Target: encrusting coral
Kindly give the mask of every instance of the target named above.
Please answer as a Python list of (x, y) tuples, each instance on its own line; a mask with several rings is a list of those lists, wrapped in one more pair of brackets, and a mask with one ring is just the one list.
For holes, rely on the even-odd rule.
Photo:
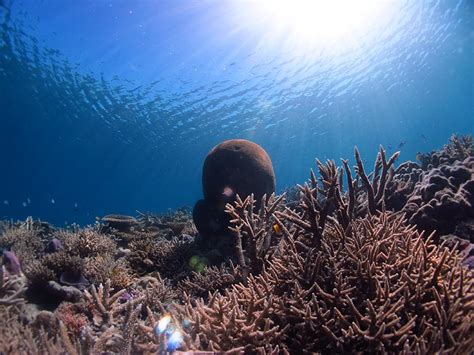
[[(447, 234), (454, 232), (457, 224), (461, 221), (465, 221), (470, 219), (474, 219), (474, 157), (469, 157), (461, 161), (457, 161), (450, 165), (442, 165), (423, 174), (420, 180), (415, 186), (413, 192), (408, 199), (403, 211), (409, 216), (410, 222), (417, 225), (421, 229), (429, 231), (436, 230), (440, 235)], [(470, 242), (474, 242), (473, 237)]]
[(407, 216), (410, 223), (417, 225), (420, 230), (436, 231), (436, 238), (449, 234), (454, 234), (460, 237), (474, 242), (474, 234), (468, 230), (459, 228), (461, 224), (474, 224), (474, 147), (471, 136), (461, 136), (453, 135), (450, 139), (449, 143), (440, 150), (426, 154), (418, 154), (417, 158), (422, 165), (410, 162), (401, 165), (394, 173), (390, 182), (388, 203), (388, 207), (397, 211), (402, 210)]
[[(0, 326), (0, 354), (31, 353), (75, 354), (94, 353), (147, 354), (177, 350), (258, 353), (353, 353), (470, 353), (474, 348), (474, 273), (468, 261), (474, 247), (463, 237), (474, 231), (467, 204), (460, 203), (461, 212), (452, 217), (453, 223), (440, 232), (435, 230), (447, 218), (441, 213), (429, 228), (423, 227), (413, 218), (426, 202), (417, 204), (416, 196), (429, 196), (434, 176), (444, 177), (448, 182), (430, 198), (445, 204), (450, 198), (469, 201), (471, 179), (465, 173), (472, 155), (469, 138), (455, 137), (442, 151), (425, 157), (422, 164), (404, 163), (395, 168), (396, 153), (389, 158), (380, 147), (372, 173), (366, 172), (360, 153), (355, 151), (355, 170), (344, 159), (340, 168), (333, 161), (317, 162), (318, 174), (311, 171), (310, 177), (286, 203), (285, 196), (272, 194), (237, 196), (224, 207), (231, 225), (220, 247), (233, 247), (227, 254), (211, 248), (198, 237), (187, 210), (161, 216), (141, 213), (130, 228), (120, 230), (103, 222), (82, 229), (56, 230), (29, 219), (24, 223), (5, 224), (0, 235), (0, 246), (5, 250), (0, 285), (0, 313), (4, 326)], [(415, 203), (418, 208), (414, 213), (404, 210), (403, 206)], [(11, 272), (18, 263), (20, 272)]]

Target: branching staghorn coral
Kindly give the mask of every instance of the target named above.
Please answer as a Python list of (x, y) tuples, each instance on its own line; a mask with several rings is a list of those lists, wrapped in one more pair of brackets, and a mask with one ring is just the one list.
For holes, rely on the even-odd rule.
[(210, 292), (221, 291), (227, 288), (231, 285), (243, 280), (238, 267), (234, 267), (232, 263), (229, 267), (223, 264), (220, 267), (212, 266), (205, 267), (203, 271), (199, 272), (192, 272), (191, 276), (188, 277), (178, 283), (178, 288), (190, 296), (206, 298)]
[(177, 292), (172, 286), (169, 280), (161, 277), (159, 273), (152, 273), (148, 275), (141, 277), (137, 280), (134, 283), (130, 288), (130, 294), (135, 298), (140, 298), (143, 306), (152, 310), (157, 311), (161, 310), (161, 305), (170, 303), (177, 300)]
[(185, 299), (185, 306), (177, 306), (181, 317), (190, 321), (189, 338), (185, 338), (187, 346), (192, 348), (198, 344), (199, 348), (214, 351), (226, 351), (233, 352), (240, 351), (246, 348), (256, 351), (260, 349), (269, 349), (283, 341), (283, 335), (289, 326), (281, 327), (275, 323), (271, 316), (276, 306), (277, 298), (273, 294), (274, 285), (266, 280), (267, 273), (264, 272), (257, 280), (252, 274), (248, 278), (248, 286), (238, 285), (233, 285), (231, 289), (221, 294), (217, 292), (209, 296), (209, 301)]
[(458, 253), (436, 245), (413, 228), (406, 225), (406, 221), (400, 216), (384, 213), (352, 221), (352, 235), (347, 237), (337, 221), (328, 222), (321, 243), (321, 249), (303, 247), (291, 236), (283, 240), (285, 253), (274, 256), (258, 276), (249, 276), (247, 285), (235, 285), (222, 294), (214, 293), (209, 301), (190, 300), (180, 309), (182, 316), (190, 319), (191, 325), (190, 337), (194, 341), (199, 338), (200, 348), (215, 351), (228, 350), (247, 346), (253, 350), (260, 348), (268, 351), (277, 347), (293, 352), (312, 351), (328, 353), (358, 351), (379, 352), (464, 352), (474, 347), (474, 280), (472, 274), (460, 265)]
[(320, 248), (322, 236), (327, 219), (329, 215), (334, 209), (337, 202), (335, 198), (339, 188), (339, 173), (333, 161), (329, 161), (324, 165), (317, 159), (317, 163), (319, 170), (321, 183), (320, 185), (312, 169), (310, 172), (310, 182), (302, 186), (298, 186), (300, 190), (300, 206), (304, 213), (299, 213), (287, 207), (284, 212), (276, 211), (274, 215), (279, 225), (287, 236), (288, 233), (282, 223), (278, 218), (283, 218), (295, 224), (296, 227), (311, 234), (311, 238), (307, 242), (317, 248)]
[(121, 297), (126, 293), (126, 289), (122, 289), (112, 294), (111, 283), (109, 279), (105, 284), (100, 284), (97, 289), (93, 284), (89, 291), (85, 289), (84, 293), (89, 305), (91, 306), (91, 310), (95, 324), (100, 327), (113, 325), (114, 321), (114, 317), (123, 312), (126, 308), (128, 303), (135, 305), (142, 301), (143, 297), (138, 298), (125, 303), (121, 303)]
[(17, 227), (9, 227), (0, 236), (0, 248), (13, 251), (21, 261), (23, 267), (26, 267), (35, 261), (38, 254), (44, 250), (44, 244), (36, 230)]
[(101, 234), (93, 228), (88, 228), (74, 233), (62, 231), (58, 234), (58, 238), (63, 241), (64, 248), (69, 255), (77, 255), (82, 258), (108, 254), (113, 255), (116, 250), (116, 243), (111, 238), (106, 235)]
[(2, 325), (0, 328), (0, 354), (7, 354), (20, 353), (39, 354), (40, 352), (40, 347), (32, 331), (29, 327), (25, 327), (19, 320), (17, 311), (13, 311), (10, 307), (0, 306), (0, 316), (2, 320)]
[(375, 162), (373, 174), (371, 179), (366, 173), (358, 149), (355, 148), (354, 153), (357, 165), (355, 170), (361, 181), (367, 195), (366, 199), (367, 209), (370, 214), (374, 214), (382, 209), (383, 207), (385, 195), (385, 188), (390, 175), (389, 172), (400, 152), (395, 152), (387, 161), (385, 151), (381, 145)]
[[(319, 183), (312, 169), (310, 173), (310, 181), (303, 186), (299, 186), (301, 199), (299, 204), (304, 213), (300, 213), (287, 207), (284, 212), (275, 212), (276, 217), (285, 219), (292, 222), (295, 226), (304, 231), (310, 232), (312, 237), (305, 242), (320, 249), (321, 238), (327, 221), (333, 218), (337, 219), (346, 233), (350, 234), (350, 223), (355, 217), (364, 216), (368, 213), (374, 214), (384, 209), (385, 190), (387, 183), (391, 178), (390, 170), (399, 153), (395, 153), (387, 160), (384, 149), (380, 147), (375, 163), (374, 172), (368, 176), (365, 171), (359, 152), (355, 147), (355, 157), (357, 165), (355, 169), (357, 175), (363, 183), (359, 186), (358, 181), (354, 180), (347, 160), (342, 160), (344, 169), (337, 168), (334, 162), (329, 160), (324, 164), (317, 159), (317, 164), (319, 172)], [(347, 194), (343, 194), (343, 182), (345, 172), (348, 190)]]
[(125, 288), (129, 286), (133, 282), (132, 279), (131, 270), (126, 260), (122, 258), (116, 259), (111, 255), (106, 254), (104, 255), (99, 255), (95, 257), (85, 258), (84, 263), (84, 276), (93, 283), (97, 285), (101, 283), (105, 283), (110, 278), (112, 287)]
[(25, 277), (22, 275), (17, 275), (9, 276), (8, 279), (5, 279), (3, 274), (4, 273), (0, 272), (0, 306), (13, 306), (20, 305), (25, 303), (24, 294), (27, 288), (26, 283)]
[(275, 221), (272, 214), (278, 209), (284, 198), (284, 194), (277, 197), (273, 194), (268, 197), (263, 196), (258, 213), (254, 212), (256, 202), (252, 194), (242, 201), (239, 195), (236, 199), (235, 207), (231, 204), (226, 204), (226, 211), (232, 217), (231, 222), (235, 225), (229, 228), (236, 233), (237, 239), (237, 244), (236, 249), (238, 261), (245, 278), (248, 272), (259, 273), (262, 269), (264, 261), (273, 245), (275, 244), (273, 238), (275, 234), (274, 229)]
[(146, 273), (157, 271), (161, 274), (168, 277), (177, 276), (180, 271), (184, 271), (187, 261), (192, 255), (193, 242), (178, 238), (172, 238), (171, 240), (161, 239), (157, 240), (151, 239), (146, 239), (136, 240), (130, 243), (130, 247), (131, 253), (128, 259), (131, 267), (137, 274), (142, 275)]

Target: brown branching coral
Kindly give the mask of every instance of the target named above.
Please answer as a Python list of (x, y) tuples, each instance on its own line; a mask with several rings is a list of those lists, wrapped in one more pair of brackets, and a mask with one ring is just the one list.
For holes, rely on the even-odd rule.
[(93, 315), (94, 320), (94, 324), (100, 327), (105, 326), (111, 326), (114, 322), (114, 317), (123, 312), (126, 308), (128, 303), (132, 303), (134, 305), (138, 304), (144, 298), (138, 298), (124, 304), (121, 304), (121, 296), (127, 292), (124, 288), (112, 294), (111, 282), (107, 281), (104, 286), (102, 283), (97, 289), (93, 284), (91, 287), (90, 292), (86, 290), (84, 292), (89, 306)]
[(232, 217), (231, 222), (235, 225), (229, 228), (237, 234), (237, 245), (236, 249), (238, 261), (244, 274), (249, 272), (258, 273), (262, 270), (263, 264), (271, 248), (275, 243), (274, 238), (275, 235), (274, 230), (275, 221), (273, 214), (283, 201), (284, 195), (277, 197), (273, 194), (267, 199), (265, 194), (261, 201), (258, 213), (254, 212), (255, 202), (253, 194), (252, 194), (242, 201), (238, 195), (234, 206), (228, 203), (226, 206), (226, 211)]
[(131, 293), (135, 298), (139, 297), (143, 300), (141, 302), (145, 308), (146, 307), (154, 311), (159, 311), (162, 304), (170, 304), (170, 303), (177, 300), (177, 293), (173, 288), (169, 280), (163, 278), (157, 273), (152, 273), (148, 275), (140, 278), (131, 286)]
[(77, 255), (82, 258), (108, 254), (113, 255), (116, 250), (116, 243), (106, 235), (101, 234), (95, 230), (89, 228), (72, 233), (68, 232), (60, 232), (59, 238), (63, 240), (64, 248), (69, 255)]
[(84, 276), (94, 284), (104, 283), (110, 278), (113, 287), (125, 288), (132, 283), (131, 269), (124, 258), (115, 259), (112, 255), (106, 254), (87, 258), (84, 259)]
[(181, 207), (172, 213), (170, 212), (165, 214), (159, 215), (148, 213), (144, 213), (137, 211), (140, 216), (138, 220), (140, 222), (135, 229), (134, 234), (138, 231), (153, 231), (162, 235), (164, 231), (169, 231), (171, 233), (168, 233), (170, 237), (177, 236), (184, 234), (194, 235), (197, 234), (190, 212), (187, 207)]
[(193, 248), (193, 243), (188, 240), (178, 238), (174, 238), (170, 240), (162, 239), (158, 240), (150, 239), (142, 239), (131, 242), (130, 246), (131, 253), (128, 258), (131, 267), (136, 273), (140, 275), (151, 272), (156, 271), (165, 276), (170, 277), (178, 275), (180, 271), (183, 272), (186, 268), (188, 259), (192, 256)]
[(84, 260), (76, 255), (72, 256), (63, 251), (56, 253), (44, 255), (41, 259), (34, 262), (28, 267), (25, 270), (25, 274), (32, 285), (36, 287), (42, 287), (49, 281), (59, 281), (62, 273), (69, 273), (77, 275), (81, 274), (84, 268)]
[(13, 251), (21, 261), (23, 267), (26, 267), (34, 261), (39, 253), (43, 251), (45, 245), (36, 230), (16, 227), (9, 227), (0, 236), (0, 248)]
[(460, 265), (457, 253), (435, 245), (412, 227), (408, 227), (402, 218), (387, 213), (352, 222), (352, 236), (346, 236), (338, 223), (329, 223), (322, 238), (320, 250), (302, 246), (290, 235), (284, 245), (285, 253), (274, 257), (259, 276), (249, 276), (248, 286), (236, 285), (222, 294), (214, 294), (208, 302), (188, 300), (181, 312), (191, 320), (192, 329), (189, 333), (192, 340), (199, 338), (201, 348), (216, 351), (248, 346), (254, 350), (260, 348), (267, 350), (277, 347), (291, 351), (345, 352), (350, 351), (389, 352), (464, 352), (474, 345), (473, 301), (474, 295), (474, 281), (469, 271)]
[(25, 303), (24, 294), (27, 288), (25, 279), (23, 275), (17, 276), (11, 276), (7, 279), (5, 279), (3, 274), (4, 273), (0, 272), (0, 306), (14, 306), (19, 305)]
[(202, 272), (192, 272), (191, 276), (179, 282), (178, 287), (181, 291), (193, 297), (200, 297), (205, 298), (208, 296), (209, 292), (222, 291), (231, 285), (243, 281), (240, 273), (240, 269), (231, 265), (227, 268), (223, 263), (220, 267), (214, 266), (205, 267)]
[[(20, 323), (17, 312), (14, 311), (10, 308), (0, 306), (0, 316), (2, 320), (2, 326), (0, 328), (0, 354), (7, 354), (24, 353), (35, 354), (39, 354), (41, 350), (46, 348), (40, 345), (40, 341), (34, 336), (32, 329), (29, 328)], [(49, 340), (43, 332), (42, 337), (43, 343), (48, 343)], [(57, 347), (56, 350), (60, 350)]]
[(339, 186), (339, 173), (333, 161), (329, 161), (324, 165), (318, 159), (317, 162), (321, 178), (321, 183), (320, 185), (312, 169), (310, 172), (310, 182), (300, 187), (300, 206), (303, 212), (299, 213), (287, 207), (284, 212), (276, 211), (275, 216), (279, 226), (285, 231), (284, 235), (287, 235), (285, 228), (278, 218), (283, 218), (295, 224), (295, 226), (307, 232), (312, 236), (306, 241), (317, 248), (320, 248), (322, 235), (328, 216), (334, 209), (337, 202), (341, 201), (335, 199)]
[[(320, 249), (322, 235), (327, 221), (331, 219), (336, 218), (346, 232), (350, 234), (350, 222), (356, 217), (364, 216), (368, 213), (373, 214), (384, 209), (385, 191), (391, 176), (390, 172), (399, 152), (394, 153), (387, 161), (384, 148), (380, 147), (375, 163), (374, 171), (371, 175), (366, 174), (359, 151), (355, 148), (355, 157), (357, 165), (354, 170), (362, 182), (360, 186), (358, 181), (354, 180), (347, 160), (342, 160), (344, 169), (338, 169), (333, 161), (327, 161), (325, 165), (317, 159), (317, 164), (320, 176), (319, 181), (311, 169), (309, 183), (299, 187), (301, 196), (300, 207), (304, 213), (299, 213), (295, 210), (288, 208), (283, 213), (277, 211), (274, 215), (292, 222), (297, 227), (311, 234), (311, 238), (305, 241)], [(348, 190), (347, 194), (343, 194), (343, 182), (345, 172)]]
[(384, 148), (380, 146), (375, 163), (371, 180), (366, 173), (361, 159), (360, 154), (356, 147), (354, 153), (357, 165), (356, 168), (356, 174), (360, 177), (364, 189), (367, 195), (365, 199), (367, 204), (368, 213), (374, 214), (378, 211), (382, 210), (384, 202), (386, 185), (390, 176), (389, 172), (398, 156), (400, 152), (396, 152), (387, 160)]

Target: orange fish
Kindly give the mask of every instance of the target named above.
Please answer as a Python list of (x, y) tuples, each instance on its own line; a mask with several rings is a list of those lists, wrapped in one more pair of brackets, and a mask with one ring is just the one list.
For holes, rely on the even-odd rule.
[(276, 222), (273, 226), (273, 230), (277, 235), (281, 235), (282, 232), (280, 227)]

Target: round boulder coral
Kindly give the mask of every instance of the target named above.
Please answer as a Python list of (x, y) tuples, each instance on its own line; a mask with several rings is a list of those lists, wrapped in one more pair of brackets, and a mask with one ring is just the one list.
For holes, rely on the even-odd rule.
[(229, 219), (224, 211), (226, 203), (234, 201), (238, 194), (242, 199), (253, 193), (257, 202), (265, 195), (269, 195), (275, 191), (275, 176), (271, 160), (265, 150), (257, 144), (243, 139), (226, 140), (215, 147), (208, 153), (204, 163), (202, 179), (204, 198), (196, 203), (193, 213), (193, 217), (197, 228), (201, 234), (212, 234), (226, 231)]
[(243, 198), (253, 193), (257, 202), (260, 201), (264, 194), (270, 195), (275, 189), (275, 176), (270, 158), (264, 149), (257, 144), (243, 139), (226, 140), (213, 148), (208, 154), (204, 162), (202, 179), (204, 199), (218, 207), (223, 206), (229, 201), (232, 201), (238, 193)]

